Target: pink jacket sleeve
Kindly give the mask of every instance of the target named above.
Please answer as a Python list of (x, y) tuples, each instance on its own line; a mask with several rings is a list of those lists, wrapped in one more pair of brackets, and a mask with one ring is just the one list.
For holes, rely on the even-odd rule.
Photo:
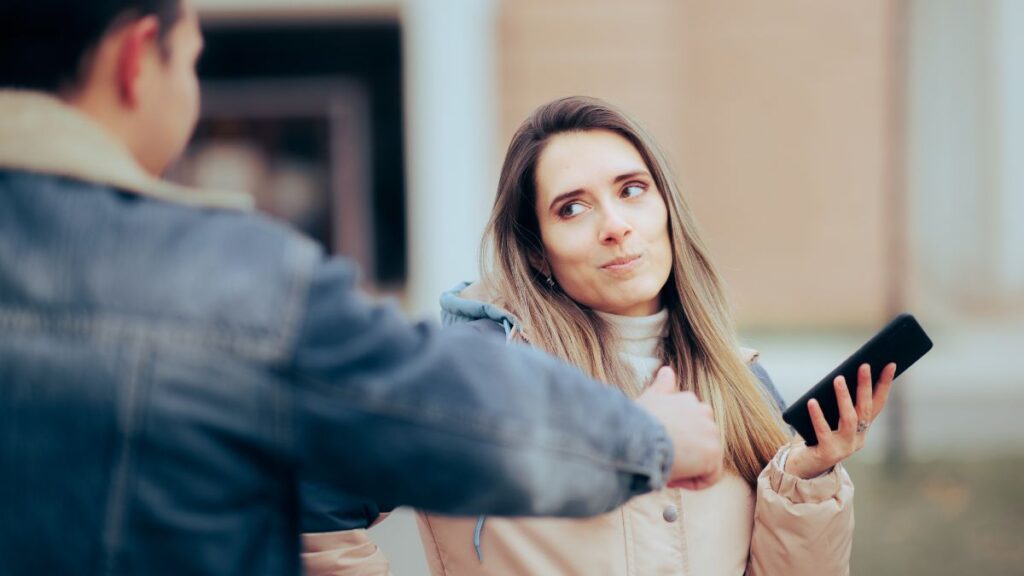
[(302, 559), (307, 576), (387, 576), (391, 574), (388, 560), (369, 536), (365, 529), (320, 533), (307, 533), (302, 536), (303, 550)]
[(784, 472), (779, 466), (779, 454), (776, 455), (758, 478), (753, 530), (747, 572), (748, 576), (848, 575), (854, 527), (853, 496), (855, 486), (840, 463), (829, 473), (817, 478), (806, 480)]

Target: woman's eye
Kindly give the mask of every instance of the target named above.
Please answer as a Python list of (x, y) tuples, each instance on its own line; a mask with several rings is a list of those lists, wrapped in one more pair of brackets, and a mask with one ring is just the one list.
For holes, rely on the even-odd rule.
[(637, 196), (641, 194), (645, 191), (645, 187), (639, 184), (630, 184), (623, 188), (622, 193), (622, 197), (629, 198)]
[(559, 211), (559, 215), (564, 218), (569, 218), (577, 215), (583, 212), (584, 208), (580, 203), (576, 202), (570, 202), (562, 207)]

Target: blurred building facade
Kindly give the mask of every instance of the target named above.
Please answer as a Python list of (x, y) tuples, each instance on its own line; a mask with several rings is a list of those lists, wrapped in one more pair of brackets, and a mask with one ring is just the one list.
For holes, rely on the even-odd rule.
[[(354, 28), (390, 23), (401, 28), (402, 108), (385, 112), (403, 120), (404, 157), (382, 161), (407, 174), (405, 185), (408, 276), (393, 285), (415, 313), (433, 313), (435, 293), (456, 279), (476, 276), (476, 244), (489, 208), (504, 146), (519, 122), (537, 105), (560, 95), (587, 94), (609, 99), (640, 119), (667, 151), (736, 296), (741, 323), (750, 326), (874, 326), (895, 308), (912, 304), (987, 316), (1019, 315), (1024, 294), (1024, 240), (1014, 218), (1022, 214), (1021, 170), (1011, 159), (1021, 148), (1019, 37), (1020, 6), (1007, 0), (922, 2), (875, 0), (854, 3), (790, 1), (771, 3), (647, 0), (641, 2), (562, 0), (322, 0), (284, 1), (199, 0), (206, 26), (320, 28), (331, 22)], [(357, 44), (335, 57), (359, 59)], [(395, 106), (370, 94), (370, 106)]]

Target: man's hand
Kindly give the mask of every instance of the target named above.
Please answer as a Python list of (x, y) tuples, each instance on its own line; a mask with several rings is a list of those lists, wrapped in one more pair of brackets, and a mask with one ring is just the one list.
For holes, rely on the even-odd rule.
[(668, 366), (659, 369), (654, 381), (637, 399), (637, 403), (651, 413), (665, 428), (674, 445), (674, 460), (668, 483), (669, 487), (692, 489), (704, 489), (714, 484), (721, 478), (723, 466), (723, 451), (719, 430), (714, 420), (710, 406), (699, 401), (692, 392), (678, 392), (675, 374)]

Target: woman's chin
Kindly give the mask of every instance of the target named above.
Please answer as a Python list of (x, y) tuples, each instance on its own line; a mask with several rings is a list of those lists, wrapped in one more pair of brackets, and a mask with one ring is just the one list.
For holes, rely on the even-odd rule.
[(660, 290), (632, 290), (624, 293), (622, 298), (607, 299), (601, 306), (595, 308), (596, 310), (624, 316), (644, 316), (654, 314), (660, 310)]

